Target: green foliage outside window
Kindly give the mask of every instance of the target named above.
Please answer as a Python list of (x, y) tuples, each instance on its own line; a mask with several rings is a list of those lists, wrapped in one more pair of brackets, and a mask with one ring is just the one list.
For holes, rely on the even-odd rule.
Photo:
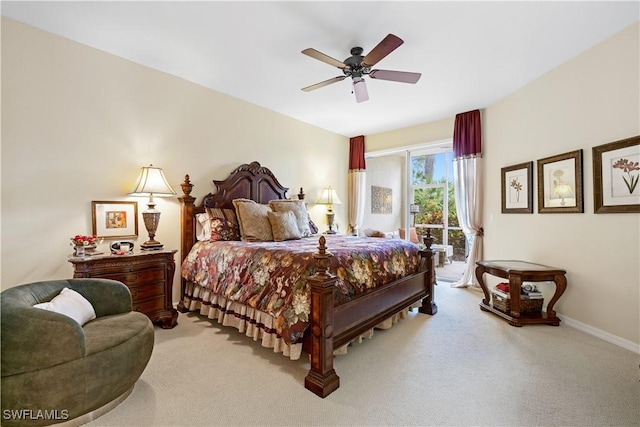
[[(447, 191), (448, 213), (448, 227), (459, 227), (455, 199), (455, 192), (452, 179), (448, 181), (445, 177), (434, 179), (434, 173), (437, 168), (436, 161), (438, 161), (437, 156), (441, 156), (440, 162), (444, 159), (445, 153), (433, 155), (412, 157), (412, 185), (431, 185), (427, 188), (420, 188), (414, 189), (414, 203), (421, 206), (421, 212), (415, 215), (415, 225), (444, 225), (444, 192)], [(454, 260), (465, 261), (466, 255), (466, 238), (462, 230), (454, 230), (448, 229), (448, 244), (453, 246), (454, 252)], [(443, 228), (430, 228), (434, 243), (443, 244)], [(418, 234), (427, 234), (427, 229), (422, 227), (416, 227)]]

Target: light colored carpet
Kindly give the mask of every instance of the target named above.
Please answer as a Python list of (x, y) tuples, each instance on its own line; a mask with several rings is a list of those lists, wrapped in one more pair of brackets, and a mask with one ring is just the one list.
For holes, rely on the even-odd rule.
[(639, 355), (567, 326), (532, 325), (516, 328), (478, 308), (481, 294), (474, 290), (454, 289), (442, 282), (436, 288), (436, 300), (440, 312), (433, 316), (414, 313), (389, 330), (376, 332), (373, 339), (350, 346), (348, 354), (336, 357), (334, 366), (341, 380), (340, 388), (323, 400), (305, 389), (303, 384), (308, 368), (308, 360), (292, 361), (261, 346), (233, 329), (220, 326), (194, 314), (180, 314), (178, 326), (171, 330), (156, 329), (156, 344), (150, 363), (130, 396), (116, 408), (88, 425), (99, 426), (407, 426), (640, 426), (640, 406)]

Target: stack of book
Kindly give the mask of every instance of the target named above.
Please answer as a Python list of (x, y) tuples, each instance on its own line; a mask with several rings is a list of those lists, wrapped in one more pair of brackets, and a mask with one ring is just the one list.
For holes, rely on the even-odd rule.
[(509, 284), (507, 283), (499, 283), (494, 287), (493, 292), (493, 293), (502, 297), (506, 299), (510, 299), (509, 288)]
[(543, 298), (543, 294), (539, 291), (535, 285), (525, 284), (523, 284), (521, 288), (521, 299), (541, 299)]

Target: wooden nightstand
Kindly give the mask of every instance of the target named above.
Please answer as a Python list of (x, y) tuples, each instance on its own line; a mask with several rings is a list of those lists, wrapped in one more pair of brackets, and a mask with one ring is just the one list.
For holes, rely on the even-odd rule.
[(173, 308), (172, 297), (173, 279), (175, 271), (175, 265), (174, 256), (177, 250), (160, 250), (156, 251), (143, 251), (125, 255), (103, 255), (79, 257), (70, 257), (68, 261), (74, 265), (74, 278), (105, 278), (121, 281), (129, 287), (132, 296), (133, 310), (144, 313), (155, 323), (166, 329), (175, 327), (177, 323), (178, 311)]

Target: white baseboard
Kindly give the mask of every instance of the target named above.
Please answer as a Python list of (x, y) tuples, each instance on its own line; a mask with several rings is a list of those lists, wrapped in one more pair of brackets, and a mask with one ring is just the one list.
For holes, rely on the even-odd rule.
[(557, 313), (557, 315), (565, 325), (572, 327), (616, 345), (640, 355), (640, 345), (607, 332), (601, 330), (566, 316)]

